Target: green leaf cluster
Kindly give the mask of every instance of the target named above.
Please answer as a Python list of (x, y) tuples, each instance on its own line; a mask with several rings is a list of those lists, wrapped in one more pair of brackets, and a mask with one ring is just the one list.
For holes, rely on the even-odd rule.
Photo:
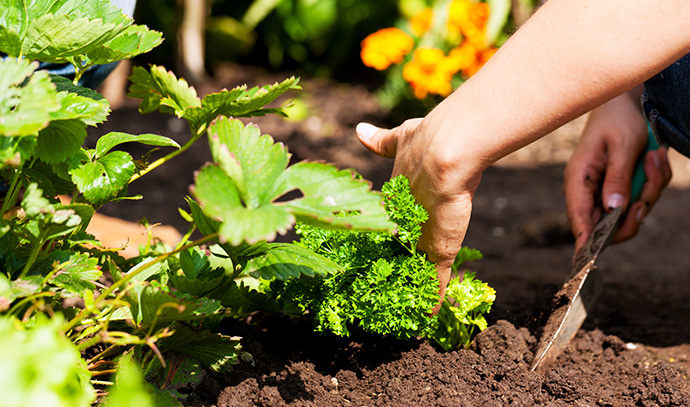
[(162, 35), (143, 26), (137, 25), (117, 7), (108, 0), (89, 1), (63, 0), (0, 0), (0, 9), (4, 11), (0, 19), (0, 51), (14, 58), (56, 63), (70, 63), (76, 68), (75, 83), (88, 68), (130, 58), (149, 51), (162, 42)]
[(495, 298), (495, 290), (485, 283), (475, 279), (475, 273), (467, 271), (462, 278), (458, 277), (451, 280), (448, 286), (446, 297), (438, 314), (439, 324), (437, 328), (428, 338), (446, 350), (451, 350), (462, 346), (467, 347), (471, 342), (472, 338), (477, 331), (484, 330), (487, 326), (485, 315), (489, 313)]
[(39, 406), (72, 407), (88, 407), (94, 399), (93, 388), (89, 382), (89, 373), (78, 351), (67, 338), (61, 334), (60, 329), (63, 320), (59, 315), (50, 320), (44, 317), (38, 318), (32, 326), (25, 327), (15, 318), (0, 318), (0, 366), (0, 390), (2, 394), (2, 405), (10, 407)]
[(183, 79), (179, 79), (171, 72), (162, 67), (153, 65), (149, 71), (141, 67), (136, 67), (130, 79), (133, 83), (129, 90), (128, 97), (143, 99), (139, 107), (140, 113), (148, 113), (158, 110), (164, 113), (173, 114), (188, 121), (193, 134), (199, 134), (206, 130), (206, 126), (219, 116), (234, 117), (243, 117), (260, 116), (271, 113), (282, 114), (282, 109), (264, 107), (289, 90), (300, 89), (297, 78), (289, 78), (279, 83), (249, 89), (244, 85), (231, 89), (209, 94), (200, 99), (197, 95), (196, 90)]
[[(275, 143), (269, 135), (261, 135), (259, 128), (253, 125), (244, 125), (240, 120), (221, 117), (209, 127), (209, 140), (214, 162), (204, 167), (197, 173), (192, 192), (206, 215), (219, 223), (217, 232), (221, 242), (237, 246), (244, 242), (252, 244), (265, 240), (274, 240), (277, 233), (284, 234), (297, 221), (336, 228), (359, 228), (385, 230), (394, 228), (381, 207), (379, 195), (369, 193), (370, 185), (355, 176), (351, 171), (338, 169), (327, 164), (303, 162), (288, 167), (289, 155), (283, 144)], [(294, 199), (280, 199), (298, 190), (301, 196)], [(344, 210), (354, 215), (346, 218), (336, 215)]]
[[(366, 331), (382, 334), (390, 334), (403, 339), (415, 336), (428, 338), (447, 350), (469, 346), (476, 331), (486, 328), (485, 314), (489, 312), (495, 296), (495, 291), (485, 283), (475, 279), (473, 272), (466, 272), (463, 279), (453, 279), (448, 287), (446, 298), (438, 315), (431, 315), (430, 311), (438, 302), (439, 285), (435, 265), (427, 260), (425, 254), (416, 250), (423, 223), (429, 218), (426, 210), (414, 200), (407, 177), (398, 176), (385, 183), (381, 191), (386, 212), (398, 226), (396, 232), (366, 231), (353, 230), (349, 231), (332, 230), (305, 224), (298, 224), (296, 229), (300, 237), (300, 244), (338, 265), (318, 278), (308, 278), (304, 275), (294, 276), (284, 281), (274, 281), (270, 291), (285, 312), (308, 313), (313, 320), (316, 331), (333, 333), (341, 336), (349, 334), (351, 327), (355, 325)], [(464, 262), (482, 259), (482, 254), (476, 249), (462, 248), (453, 265), (455, 273)], [(346, 219), (353, 213), (343, 212), (339, 215)]]
[[(245, 125), (236, 118), (283, 112), (265, 106), (299, 85), (295, 78), (264, 87), (227, 89), (198, 99), (195, 90), (162, 67), (136, 68), (129, 95), (143, 99), (139, 108), (143, 113), (159, 110), (188, 120), (191, 138), (182, 145), (162, 135), (113, 132), (101, 136), (93, 149), (83, 147), (87, 126), (97, 126), (107, 120), (111, 107), (101, 94), (74, 84), (87, 67), (138, 54), (160, 42), (159, 34), (138, 26), (105, 0), (0, 0), (0, 49), (13, 57), (0, 61), (0, 178), (6, 193), (0, 201), (0, 346), (0, 389), (10, 405), (89, 405), (97, 390), (110, 392), (106, 405), (178, 405), (184, 393), (178, 390), (209, 372), (226, 372), (239, 362), (252, 360), (242, 349), (240, 338), (218, 333), (219, 322), (226, 317), (241, 318), (255, 311), (276, 311), (294, 315), (308, 310), (322, 317), (322, 328), (347, 333), (348, 325), (357, 321), (370, 331), (408, 337), (433, 330), (435, 320), (426, 315), (438, 299), (435, 269), (415, 247), (427, 214), (413, 201), (406, 181), (395, 179), (378, 194), (357, 173), (321, 163), (303, 162), (291, 165), (288, 150), (252, 125)], [(100, 206), (127, 198), (128, 184), (179, 155), (207, 134), (212, 160), (197, 172), (188, 211), (179, 210), (191, 226), (174, 249), (148, 235), (135, 257), (125, 259), (85, 231)], [(73, 63), (78, 71), (74, 81), (37, 71), (30, 59)], [(150, 164), (148, 154), (137, 160), (119, 148), (132, 142), (172, 151)], [(271, 241), (297, 223), (304, 240), (299, 243), (276, 243)], [(481, 315), (469, 313), (459, 319), (481, 321)], [(141, 380), (157, 381), (155, 390)], [(204, 237), (190, 241), (196, 231)]]
[[(421, 226), (428, 216), (423, 207), (414, 201), (407, 178), (399, 176), (384, 184), (381, 192), (384, 199), (384, 208), (392, 220), (399, 222), (397, 233), (374, 231), (338, 231), (300, 223), (297, 228), (301, 245), (340, 265), (342, 269), (321, 279), (291, 278), (277, 289), (279, 299), (288, 305), (292, 304), (313, 317), (316, 331), (329, 331), (339, 335), (348, 335), (351, 325), (355, 324), (367, 331), (404, 338), (423, 336), (434, 328), (437, 319), (428, 314), (437, 302), (439, 286), (434, 264), (428, 261), (424, 253), (416, 251), (415, 247), (421, 234)], [(345, 220), (358, 214), (344, 211), (340, 216)]]

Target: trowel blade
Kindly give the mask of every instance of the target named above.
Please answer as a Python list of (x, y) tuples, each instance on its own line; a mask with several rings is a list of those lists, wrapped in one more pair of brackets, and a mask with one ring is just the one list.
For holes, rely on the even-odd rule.
[(623, 210), (620, 206), (602, 218), (595, 227), (589, 239), (573, 261), (562, 287), (554, 297), (555, 306), (545, 326), (530, 371), (544, 370), (549, 367), (556, 359), (578, 331), (602, 290), (602, 278), (594, 266), (597, 257), (606, 246), (617, 230), (622, 218)]

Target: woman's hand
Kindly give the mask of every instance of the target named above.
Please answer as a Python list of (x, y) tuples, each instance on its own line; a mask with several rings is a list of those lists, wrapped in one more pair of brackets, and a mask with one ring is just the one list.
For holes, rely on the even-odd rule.
[[(403, 174), (410, 180), (411, 189), (419, 203), (423, 205), (429, 214), (429, 219), (423, 226), (418, 248), (426, 253), (430, 261), (436, 263), (440, 286), (440, 299), (444, 298), (446, 287), (450, 279), (451, 266), (460, 248), (468, 226), (472, 205), (472, 199), (480, 179), (480, 174), (471, 175), (466, 166), (452, 158), (454, 149), (439, 144), (439, 137), (433, 137), (436, 133), (429, 130), (422, 119), (412, 119), (395, 128), (389, 130), (376, 127), (366, 123), (360, 123), (357, 127), (357, 133), (360, 140), (367, 148), (378, 155), (395, 159), (392, 177)], [(440, 301), (433, 311), (437, 312), (441, 305)]]
[(645, 183), (638, 201), (630, 203), (631, 187), (633, 170), (638, 158), (645, 149), (647, 141), (647, 124), (640, 111), (639, 102), (640, 89), (637, 88), (615, 98), (592, 111), (582, 137), (573, 156), (566, 167), (564, 177), (564, 189), (569, 220), (576, 240), (576, 252), (580, 250), (603, 214), (617, 207), (629, 205), (626, 216), (617, 233), (612, 239), (612, 243), (624, 241), (636, 235), (643, 219), (659, 198), (663, 189), (668, 185), (672, 175), (667, 156), (667, 149), (662, 147), (655, 151), (648, 151), (644, 158)]

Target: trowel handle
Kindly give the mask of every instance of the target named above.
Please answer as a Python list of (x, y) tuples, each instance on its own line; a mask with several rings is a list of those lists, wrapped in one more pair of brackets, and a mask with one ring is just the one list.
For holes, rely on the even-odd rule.
[(630, 203), (639, 200), (646, 178), (644, 170), (644, 158), (647, 152), (655, 150), (660, 147), (649, 125), (648, 126), (648, 139), (646, 149), (637, 160), (633, 174)]

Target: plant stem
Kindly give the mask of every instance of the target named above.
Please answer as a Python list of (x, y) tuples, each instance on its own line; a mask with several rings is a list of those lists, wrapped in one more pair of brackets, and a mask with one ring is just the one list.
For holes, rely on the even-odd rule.
[(0, 214), (4, 216), (4, 215), (14, 204), (16, 200), (18, 192), (17, 184), (18, 184), (19, 175), (20, 171), (17, 170), (12, 177), (9, 188), (4, 200)]
[(35, 299), (42, 297), (47, 297), (56, 295), (54, 294), (56, 293), (46, 292), (42, 292), (30, 296), (23, 299), (16, 304), (11, 308), (7, 314), (7, 315), (11, 315), (18, 311), (20, 307), (24, 305), (26, 303), (34, 300)]
[(21, 279), (25, 277), (38, 256), (40, 249), (43, 245), (44, 231), (39, 234), (38, 242), (32, 249), (29, 259), (26, 264), (23, 270), (18, 278)]
[(180, 149), (176, 150), (161, 158), (148, 165), (146, 169), (138, 173), (133, 175), (129, 182), (130, 183), (148, 173), (159, 166), (172, 159), (179, 155), (185, 151), (200, 138), (205, 133), (201, 132), (197, 132), (194, 136), (183, 145)]
[[(115, 282), (94, 301), (94, 306), (96, 306), (111, 294), (117, 289), (128, 282), (137, 275), (147, 269), (152, 265), (164, 260), (171, 256), (189, 248), (201, 245), (217, 238), (218, 234), (215, 233), (183, 246), (170, 252), (160, 255), (151, 261), (143, 265), (138, 269), (128, 274), (121, 279)], [(65, 334), (68, 331), (84, 318), (89, 310), (90, 309), (84, 308), (78, 315), (64, 325), (62, 329)]]

